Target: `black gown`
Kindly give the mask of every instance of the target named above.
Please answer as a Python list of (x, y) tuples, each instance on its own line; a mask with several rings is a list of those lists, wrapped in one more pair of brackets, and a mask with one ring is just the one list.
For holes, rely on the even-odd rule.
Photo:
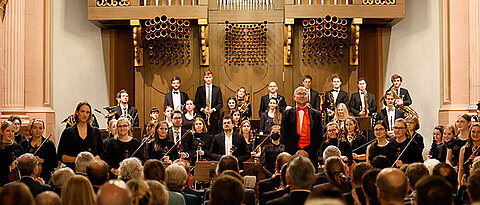
[(452, 150), (452, 158), (451, 162), (453, 167), (458, 166), (459, 161), (459, 157), (460, 149), (466, 144), (466, 140), (461, 140), (456, 137), (455, 137), (450, 140), (450, 141), (445, 143), (446, 148)]
[[(103, 154), (104, 150), (103, 147), (103, 143), (100, 132), (97, 128), (87, 125), (87, 136), (83, 140), (79, 135), (79, 133), (77, 128), (77, 124), (65, 129), (62, 133), (58, 146), (57, 156), (59, 161), (62, 161), (62, 156), (67, 155), (72, 157), (76, 157), (79, 153), (83, 151), (87, 151), (91, 152), (94, 156), (98, 155), (103, 158)], [(64, 164), (73, 169), (75, 169), (75, 162), (69, 163), (64, 163)]]
[(274, 118), (272, 118), (268, 116), (268, 112), (265, 112), (261, 114), (260, 124), (260, 128), (259, 130), (263, 132), (265, 134), (269, 134), (272, 126), (274, 125)]
[(9, 166), (11, 165), (14, 160), (24, 153), (23, 149), (22, 148), (18, 143), (14, 142), (13, 143), (5, 144), (5, 149), (1, 150), (0, 151), (0, 186), (2, 186), (10, 182), (8, 176), (10, 172)]
[(329, 139), (329, 142), (325, 141), (321, 144), (320, 149), (320, 154), (323, 158), (323, 152), (328, 146), (332, 145), (337, 147), (341, 151), (341, 155), (344, 156), (348, 157), (348, 161), (347, 165), (349, 166), (351, 165), (353, 161), (352, 150), (350, 143), (347, 141), (340, 141), (337, 139)]
[(440, 161), (440, 162), (444, 162), (446, 161), (446, 157), (447, 149), (444, 143), (438, 145), (435, 143), (433, 143), (429, 152), (429, 154), (432, 159), (436, 159)]
[(25, 136), (24, 136), (21, 134), (17, 132), (17, 133), (14, 134), (15, 140), (15, 142), (19, 143), (23, 140), (26, 139)]
[[(56, 155), (56, 151), (55, 144), (50, 140), (48, 140), (38, 151), (36, 154), (39, 158), (44, 159), (44, 163), (40, 165), (42, 165), (42, 171), (40, 175), (40, 177), (44, 179), (45, 182), (48, 182), (50, 178), (51, 174), (54, 170), (57, 167), (58, 163)], [(31, 137), (22, 141), (20, 144), (25, 152), (26, 153), (35, 153), (36, 150), (37, 152), (38, 147), (35, 147), (31, 145), (32, 138)], [(43, 143), (46, 139), (47, 138), (42, 137), (41, 143)]]
[[(147, 154), (146, 158), (149, 159), (157, 159), (161, 160), (161, 159), (174, 144), (173, 142), (169, 141), (167, 136), (167, 138), (163, 139), (158, 138), (147, 143)], [(174, 161), (174, 160), (179, 158), (178, 148), (174, 148), (170, 153), (168, 156), (169, 156), (170, 160)]]
[(277, 157), (280, 153), (285, 151), (285, 146), (282, 144), (277, 145), (273, 144), (271, 141), (265, 145), (262, 149), (260, 160), (261, 164), (271, 173), (275, 173), (275, 165), (276, 159)]
[[(357, 154), (365, 154), (366, 152), (367, 145), (364, 144), (368, 143), (367, 142), (367, 140), (365, 136), (361, 134), (356, 134), (351, 142), (350, 141), (352, 151), (357, 148), (359, 149), (354, 152)], [(361, 148), (360, 148), (363, 144), (364, 146)]]
[[(131, 155), (135, 152), (140, 145), (141, 144), (136, 138), (132, 138), (130, 141), (126, 142), (121, 141), (118, 139), (111, 140), (109, 144), (107, 146), (105, 150), (104, 156), (105, 160), (111, 168), (113, 168), (118, 169), (120, 162), (125, 159), (129, 157), (133, 157)], [(141, 160), (143, 163), (145, 160), (144, 156), (144, 152), (142, 148), (141, 147), (136, 153), (134, 156)]]
[[(422, 152), (421, 151), (418, 145), (415, 140), (413, 140), (403, 153), (399, 160), (401, 160), (405, 164), (410, 164), (416, 162), (423, 162)], [(401, 143), (397, 143), (396, 138), (394, 138), (389, 142), (387, 146), (387, 156), (392, 164), (396, 162), (395, 161), (408, 144), (410, 140), (411, 139), (407, 138)]]

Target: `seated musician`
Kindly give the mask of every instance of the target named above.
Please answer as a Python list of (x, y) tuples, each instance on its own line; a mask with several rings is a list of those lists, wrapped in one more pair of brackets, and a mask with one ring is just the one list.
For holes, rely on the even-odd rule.
[(117, 120), (115, 119), (113, 119), (108, 122), (107, 131), (109, 136), (104, 139), (103, 140), (103, 149), (105, 150), (107, 146), (110, 141), (117, 137)]
[(349, 103), (349, 108), (355, 117), (362, 116), (370, 116), (377, 111), (377, 106), (375, 96), (373, 93), (367, 92), (366, 87), (367, 89), (367, 82), (365, 78), (360, 78), (357, 82), (357, 86), (359, 90), (358, 92), (352, 93)]
[(159, 110), (155, 107), (153, 107), (150, 112), (150, 120), (145, 123), (144, 128), (142, 134), (142, 136), (147, 136), (148, 134), (147, 135), (148, 122), (152, 121), (153, 120), (158, 121), (159, 114)]
[(20, 143), (26, 137), (19, 133), (20, 131), (22, 122), (19, 116), (15, 115), (11, 115), (10, 117), (9, 115), (8, 121), (12, 122), (14, 124), (15, 130), (15, 142)]
[(404, 164), (410, 164), (416, 162), (423, 162), (423, 159), (421, 151), (417, 143), (413, 139), (410, 143), (410, 139), (407, 135), (407, 122), (402, 118), (398, 118), (395, 122), (393, 129), (394, 133), (394, 137), (387, 146), (387, 156), (392, 164), (398, 167), (402, 166)]
[(172, 118), (173, 108), (169, 106), (166, 106), (165, 110), (164, 111), (164, 120), (166, 121), (169, 128), (173, 126)]
[(382, 120), (387, 123), (388, 131), (393, 131), (393, 128), (395, 120), (400, 118), (404, 118), (404, 113), (402, 110), (398, 109), (394, 106), (395, 100), (392, 91), (388, 91), (385, 96), (384, 98), (384, 102), (386, 105), (386, 107), (379, 111), (376, 116), (376, 120)]
[(268, 109), (267, 111), (262, 113), (261, 115), (260, 122), (260, 132), (265, 133), (270, 133), (270, 130), (273, 125), (280, 125), (281, 123), (282, 115), (278, 107), (277, 99), (273, 98), (271, 98), (268, 103)]
[[(140, 141), (135, 138), (133, 138), (132, 133), (130, 121), (126, 118), (121, 117), (117, 121), (118, 137), (110, 141), (105, 150), (104, 157), (105, 161), (107, 162), (110, 167), (110, 172), (118, 177), (119, 172), (118, 170), (120, 162), (125, 159), (130, 157), (135, 157), (139, 158), (140, 160), (145, 161), (144, 152), (144, 148), (139, 146), (141, 145)], [(133, 155), (138, 148), (140, 148), (135, 154), (134, 156)]]
[(281, 129), (280, 125), (274, 125), (271, 130), (270, 132), (270, 136), (271, 140), (262, 147), (262, 149), (260, 157), (260, 161), (262, 165), (263, 166), (271, 173), (275, 173), (275, 164), (277, 156), (281, 153), (285, 151), (285, 147), (284, 145), (280, 143), (280, 135)]
[[(25, 152), (35, 154), (38, 161), (42, 168), (39, 176), (44, 179), (44, 181), (48, 182), (50, 178), (51, 174), (57, 166), (58, 162), (56, 156), (56, 148), (54, 143), (49, 139), (48, 140), (42, 136), (45, 129), (45, 123), (42, 119), (33, 119), (29, 127), (29, 132), (31, 135), (31, 137), (23, 140), (20, 144)], [(42, 147), (39, 146), (42, 145)]]
[(458, 170), (458, 166), (460, 149), (464, 146), (464, 144), (461, 139), (460, 141), (456, 135), (456, 129), (454, 125), (450, 124), (445, 126), (443, 136), (444, 143), (447, 150), (446, 157), (446, 163), (450, 165)]
[(232, 155), (236, 157), (239, 161), (241, 165), (250, 158), (250, 154), (246, 143), (244, 137), (237, 133), (238, 132), (233, 132), (233, 124), (231, 116), (225, 116), (222, 121), (223, 132), (214, 136), (210, 150), (210, 154), (212, 157), (212, 159), (218, 161), (224, 155)]
[(269, 92), (268, 94), (261, 97), (261, 102), (259, 110), (259, 117), (261, 117), (262, 113), (267, 111), (269, 102), (270, 99), (273, 98), (277, 99), (278, 105), (280, 112), (281, 113), (284, 111), (287, 106), (286, 102), (284, 97), (277, 93), (278, 87), (276, 83), (277, 82), (272, 81), (271, 83), (270, 81), (268, 88)]
[(326, 148), (331, 145), (336, 146), (341, 152), (342, 157), (343, 161), (347, 162), (346, 165), (351, 165), (353, 161), (352, 150), (350, 143), (345, 139), (341, 138), (339, 135), (339, 128), (338, 124), (334, 122), (331, 122), (326, 125), (327, 130), (326, 137), (325, 141), (320, 145), (320, 153), (323, 153)]
[[(176, 143), (180, 140), (183, 135), (190, 130), (187, 128), (182, 127), (183, 113), (179, 110), (175, 110), (172, 114), (173, 125), (168, 131), (168, 138), (171, 142)], [(180, 154), (181, 159), (189, 158), (189, 155), (195, 153), (196, 149), (193, 145), (193, 135), (189, 134), (187, 134), (179, 143), (178, 147)]]
[(243, 118), (241, 114), (241, 111), (238, 109), (236, 109), (232, 111), (231, 115), (234, 126), (234, 130), (235, 132), (239, 132), (239, 129), (240, 131), (242, 121), (240, 120)]
[(305, 75), (303, 78), (302, 82), (303, 86), (307, 89), (308, 93), (308, 103), (312, 106), (310, 107), (318, 110), (320, 110), (320, 102), (319, 93), (311, 88), (312, 78), (310, 75)]
[(332, 82), (333, 89), (325, 93), (325, 103), (327, 107), (327, 114), (329, 119), (330, 119), (335, 116), (334, 115), (335, 107), (331, 107), (331, 105), (335, 105), (338, 108), (339, 103), (343, 103), (345, 105), (349, 105), (349, 100), (348, 93), (342, 90), (341, 89), (342, 81), (339, 75), (334, 75), (331, 79), (331, 84)]
[(409, 93), (407, 89), (405, 88), (401, 88), (401, 85), (403, 81), (403, 79), (400, 75), (396, 74), (395, 74), (391, 77), (391, 81), (393, 85), (393, 87), (389, 90), (391, 90), (397, 94), (401, 99), (399, 99), (395, 100), (395, 105), (402, 106), (408, 106), (412, 104), (412, 101)]
[[(174, 143), (168, 139), (167, 134), (168, 136), (168, 125), (166, 121), (162, 121), (157, 124), (157, 125), (155, 129), (155, 133), (154, 138), (147, 142), (146, 151), (147, 149), (146, 155), (146, 159), (157, 159), (162, 160), (165, 162), (170, 162), (170, 163), (174, 160), (179, 158), (178, 150), (176, 147), (172, 149), (172, 151), (167, 155), (168, 150), (174, 146)], [(164, 157), (163, 159), (161, 158)]]
[(473, 164), (473, 159), (478, 156), (480, 156), (480, 123), (473, 123), (470, 127), (469, 131), (469, 135), (467, 141), (467, 143), (461, 148), (459, 158), (459, 162), (458, 181), (461, 182), (464, 177), (466, 179), (469, 175), (470, 166)]
[(246, 89), (245, 87), (241, 87), (237, 90), (236, 94), (236, 98), (238, 103), (238, 107), (241, 112), (242, 116), (242, 121), (250, 119), (252, 116), (252, 110), (251, 105), (249, 101), (248, 97), (246, 93)]
[(111, 111), (115, 112), (117, 112), (115, 115), (115, 119), (119, 119), (122, 116), (126, 116), (131, 122), (133, 127), (139, 127), (139, 119), (138, 112), (136, 108), (128, 105), (129, 99), (129, 93), (124, 89), (123, 89), (119, 91), (120, 95), (120, 104), (117, 106)]
[[(240, 124), (239, 134), (243, 136), (246, 142), (249, 149), (250, 150), (252, 151), (256, 148), (254, 147), (253, 146), (254, 142), (253, 141), (255, 137), (253, 133), (251, 127), (252, 129), (251, 124), (249, 120), (245, 120)], [(257, 144), (261, 142), (259, 142), (254, 143)]]
[(417, 131), (420, 127), (418, 117), (409, 115), (411, 116), (407, 116), (405, 119), (407, 123), (407, 130), (410, 137), (413, 137), (419, 146), (419, 147), (423, 152), (424, 147), (424, 143), (423, 140), (424, 140), (423, 136), (419, 133)]
[(345, 121), (350, 115), (347, 107), (346, 104), (342, 103), (340, 103), (336, 106), (335, 113), (335, 114), (333, 118), (333, 121), (337, 123), (342, 130), (345, 126), (344, 125)]
[(348, 116), (345, 122), (345, 130), (342, 137), (345, 137), (350, 144), (352, 149), (353, 159), (358, 160), (365, 160), (365, 155), (367, 144), (366, 146), (367, 141), (366, 137), (363, 135), (359, 128), (358, 122), (354, 117)]
[[(1, 124), (0, 131), (0, 186), (6, 184), (11, 181), (18, 180), (20, 176), (19, 175), (18, 171), (19, 170), (15, 171), (17, 164), (15, 161), (15, 159), (23, 154), (24, 152), (22, 148), (19, 144), (14, 141), (14, 124), (9, 121), (5, 121)], [(9, 179), (10, 174), (14, 175), (17, 171), (18, 175), (17, 178)]]
[(446, 160), (446, 155), (447, 149), (443, 139), (443, 134), (444, 126), (439, 125), (439, 126), (434, 127), (433, 132), (433, 139), (429, 153), (429, 158), (436, 159), (440, 161), (441, 162), (445, 162)]

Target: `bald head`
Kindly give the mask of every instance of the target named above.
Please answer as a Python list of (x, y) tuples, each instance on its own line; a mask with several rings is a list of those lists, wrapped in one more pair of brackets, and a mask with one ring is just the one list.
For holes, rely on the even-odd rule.
[(45, 191), (41, 193), (35, 198), (35, 201), (36, 205), (61, 205), (61, 200), (57, 193), (50, 191)]
[(131, 194), (128, 188), (124, 182), (120, 180), (110, 180), (101, 187), (98, 192), (97, 203), (99, 205), (130, 205), (131, 203)]
[(108, 179), (108, 164), (104, 161), (100, 159), (96, 159), (88, 163), (86, 170), (87, 176), (89, 180), (92, 184), (94, 186), (100, 186), (105, 183)]
[(396, 202), (403, 203), (404, 198), (406, 193), (407, 193), (407, 189), (408, 185), (407, 178), (403, 172), (398, 169), (392, 168), (384, 168), (378, 175), (376, 179), (376, 183), (378, 191), (378, 197), (381, 201), (385, 202), (394, 203)]

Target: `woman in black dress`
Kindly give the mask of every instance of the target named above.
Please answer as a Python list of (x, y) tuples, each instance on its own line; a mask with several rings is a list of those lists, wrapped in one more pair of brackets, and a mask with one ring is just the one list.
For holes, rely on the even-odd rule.
[[(117, 121), (118, 137), (114, 138), (107, 146), (104, 155), (105, 160), (110, 167), (110, 172), (118, 177), (119, 172), (118, 171), (119, 165), (121, 161), (127, 158), (132, 157), (133, 153), (139, 148), (141, 143), (135, 138), (132, 137), (131, 125), (130, 121), (126, 118), (121, 117)], [(144, 161), (144, 152), (142, 148), (140, 148), (133, 157), (137, 157), (142, 161)]]
[(410, 138), (408, 137), (407, 128), (407, 123), (403, 118), (399, 118), (395, 120), (394, 128), (393, 130), (395, 138), (392, 139), (387, 146), (387, 151), (389, 160), (397, 167), (401, 167), (404, 164), (410, 164), (416, 162), (423, 162), (422, 154), (420, 149), (417, 143), (413, 139), (410, 143)]
[[(220, 118), (221, 119), (226, 116), (231, 116), (233, 110), (237, 109), (238, 107), (237, 99), (234, 97), (229, 97), (227, 100), (227, 105), (225, 111), (222, 112)], [(221, 121), (220, 119), (219, 121)]]
[(234, 125), (234, 131), (239, 132), (240, 130), (241, 125), (242, 121), (241, 120), (242, 118), (240, 110), (236, 109), (234, 109), (231, 113), (232, 121)]
[(74, 115), (75, 121), (76, 123), (72, 126), (67, 128), (63, 131), (58, 145), (58, 149), (57, 156), (59, 160), (69, 167), (73, 169), (75, 168), (75, 163), (76, 157), (80, 152), (85, 151), (91, 152), (96, 158), (102, 157), (104, 149), (100, 131), (96, 128), (90, 125), (92, 115), (91, 110), (91, 106), (87, 101), (82, 101), (77, 104)]
[[(344, 130), (345, 130), (343, 137), (351, 144), (352, 151), (353, 153), (353, 159), (360, 161), (361, 160), (365, 160), (365, 156), (367, 139), (364, 137), (359, 128), (358, 121), (353, 117), (350, 116), (346, 118), (345, 122), (345, 126)], [(358, 150), (354, 151), (353, 150), (357, 149)]]
[[(54, 143), (50, 140), (42, 136), (45, 128), (45, 122), (41, 119), (33, 119), (29, 127), (29, 131), (31, 135), (31, 137), (24, 140), (20, 143), (23, 149), (27, 153), (33, 153), (37, 152), (35, 155), (42, 168), (40, 175), (44, 180), (44, 181), (48, 182), (53, 171), (57, 167), (58, 163), (56, 155), (56, 148)], [(39, 148), (39, 147), (46, 139), (47, 141)]]
[[(205, 159), (209, 160), (209, 152), (212, 140), (214, 140), (212, 136), (208, 134), (208, 130), (204, 120), (200, 117), (196, 117), (194, 120), (192, 130), (193, 136), (193, 143), (194, 147), (196, 147), (199, 154), (198, 156), (198, 160)], [(191, 161), (197, 161), (197, 156), (194, 152), (194, 154), (189, 154), (195, 159)]]
[(183, 116), (182, 126), (185, 127), (189, 128), (193, 126), (193, 122), (197, 114), (195, 111), (195, 106), (193, 102), (194, 101), (190, 99), (186, 101), (185, 107), (186, 111)]
[(436, 126), (433, 131), (433, 140), (430, 151), (429, 152), (429, 156), (430, 158), (439, 160), (441, 162), (445, 162), (446, 160), (446, 155), (447, 149), (444, 142), (443, 137), (444, 126)]
[(279, 125), (281, 124), (281, 120), (282, 116), (278, 108), (277, 98), (270, 98), (269, 101), (268, 106), (268, 110), (264, 112), (262, 110), (262, 113), (260, 121), (260, 132), (266, 133), (270, 133), (270, 130), (273, 125)]
[(460, 141), (456, 135), (456, 129), (454, 125), (448, 124), (450, 125), (445, 126), (443, 135), (444, 143), (447, 149), (446, 158), (446, 163), (451, 165), (452, 166), (457, 170), (458, 170), (458, 166), (460, 149), (464, 146), (464, 142), (467, 142), (462, 140), (461, 139)]
[[(174, 142), (169, 141), (167, 136), (168, 132), (168, 123), (165, 121), (161, 121), (156, 126), (154, 138), (150, 140), (147, 144), (147, 154), (146, 158), (149, 159), (157, 159), (162, 160), (165, 162), (171, 162), (179, 158), (178, 148), (174, 148), (166, 157), (165, 155), (172, 146), (174, 146)], [(163, 159), (161, 158), (164, 157)]]
[(253, 146), (253, 142), (254, 136), (252, 132), (251, 125), (250, 121), (249, 120), (245, 120), (240, 124), (239, 134), (243, 136), (246, 142), (248, 147), (250, 148), (248, 149), (252, 151), (255, 149), (251, 146)]
[(478, 123), (473, 123), (470, 127), (466, 145), (461, 148), (459, 156), (459, 162), (458, 181), (461, 182), (464, 180), (466, 180), (469, 175), (470, 167), (473, 163), (473, 159), (478, 156), (480, 156), (480, 123), (476, 122)]
[(416, 131), (420, 128), (418, 127), (420, 127), (418, 118), (414, 116), (409, 116), (405, 118), (405, 119), (407, 123), (407, 129), (410, 137), (414, 139), (417, 143), (418, 144), (421, 151), (423, 151), (424, 147), (423, 136)]
[(260, 157), (260, 162), (264, 168), (265, 167), (270, 173), (270, 175), (274, 173), (275, 173), (275, 165), (277, 156), (281, 153), (285, 151), (285, 147), (284, 145), (280, 143), (280, 135), (281, 127), (278, 125), (274, 125), (271, 129), (270, 135), (271, 141), (265, 144), (266, 145), (262, 147), (262, 149)]
[(238, 105), (239, 110), (241, 111), (242, 119), (241, 121), (248, 120), (252, 117), (252, 110), (251, 105), (249, 101), (249, 94), (246, 93), (246, 89), (244, 87), (240, 87), (237, 91), (236, 97)]
[(388, 140), (386, 139), (387, 133), (387, 123), (382, 120), (378, 120), (380, 121), (377, 121), (374, 127), (374, 134), (376, 138), (376, 140), (371, 144), (367, 147), (366, 154), (366, 159), (369, 164), (376, 156), (381, 155), (387, 156), (386, 149), (387, 143), (388, 145)]
[(323, 152), (328, 146), (332, 145), (338, 147), (341, 152), (342, 159), (345, 161), (348, 166), (350, 166), (353, 162), (352, 150), (351, 146), (349, 142), (343, 138), (339, 137), (339, 127), (337, 123), (335, 122), (329, 122), (326, 127), (327, 131), (325, 141), (321, 144), (320, 148), (320, 152), (323, 158)]
[[(1, 140), (0, 149), (0, 187), (7, 183), (11, 181), (17, 180), (20, 178), (19, 174), (18, 169), (15, 169), (17, 164), (14, 160), (22, 154), (23, 154), (23, 150), (19, 144), (14, 141), (14, 125), (11, 121), (6, 121), (1, 124), (0, 129), (0, 142)], [(14, 175), (15, 173), (17, 178), (9, 179), (9, 175)]]

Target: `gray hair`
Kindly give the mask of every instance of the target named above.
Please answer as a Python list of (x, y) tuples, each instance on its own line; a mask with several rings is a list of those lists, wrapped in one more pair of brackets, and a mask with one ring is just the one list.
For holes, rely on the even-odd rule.
[(141, 162), (138, 158), (134, 157), (124, 159), (120, 164), (119, 169), (119, 176), (118, 178), (124, 181), (127, 181), (131, 179), (142, 179), (143, 177), (143, 167)]
[(296, 155), (291, 159), (287, 168), (287, 174), (290, 179), (292, 185), (299, 188), (306, 189), (310, 189), (313, 183), (315, 173), (315, 169), (309, 158), (300, 155)]
[(63, 186), (63, 185), (70, 177), (75, 176), (75, 175), (74, 171), (70, 168), (68, 167), (64, 167), (66, 168), (62, 168), (55, 170), (53, 174), (50, 179), (49, 184), (53, 184), (54, 188), (55, 187)]
[(323, 155), (322, 155), (325, 162), (329, 157), (336, 156), (341, 157), (341, 152), (338, 147), (334, 146), (335, 145), (331, 145), (329, 146), (323, 151)]
[(29, 153), (26, 153), (22, 155), (16, 160), (18, 161), (18, 165), (17, 166), (22, 176), (27, 176), (32, 174), (34, 170), (37, 166), (38, 162), (36, 158), (33, 154)]
[(165, 171), (165, 183), (170, 191), (182, 191), (183, 188), (187, 181), (188, 176), (185, 170), (185, 168), (177, 164), (173, 164), (169, 166), (168, 166)]
[(86, 168), (89, 162), (93, 161), (95, 159), (92, 153), (84, 151), (85, 152), (80, 152), (77, 156), (75, 160), (75, 171), (78, 173), (82, 173), (86, 174)]

